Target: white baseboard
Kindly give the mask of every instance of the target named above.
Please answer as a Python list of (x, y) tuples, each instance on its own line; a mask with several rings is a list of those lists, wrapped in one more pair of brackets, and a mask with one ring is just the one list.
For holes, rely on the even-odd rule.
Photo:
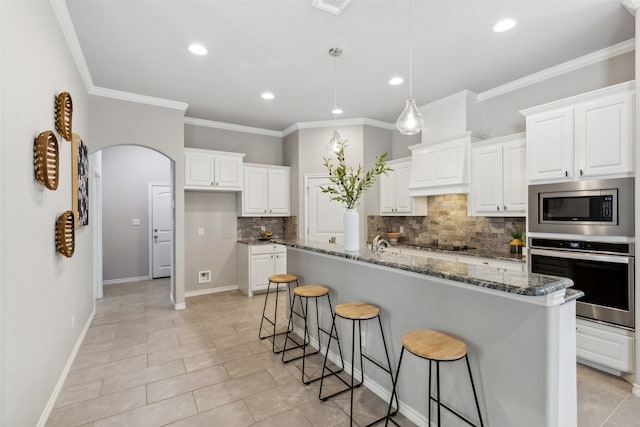
[[(399, 412), (408, 418), (410, 421), (419, 426), (427, 426), (427, 418), (410, 406), (400, 400), (400, 407)], [(387, 389), (366, 375), (365, 374), (363, 385), (370, 390), (384, 401), (389, 402), (391, 395), (391, 389)], [(358, 378), (361, 376), (361, 371), (357, 369), (353, 370), (351, 364), (346, 361), (343, 361), (345, 372), (350, 373)], [(328, 359), (337, 366), (341, 366), (339, 355), (331, 351), (328, 355)], [(310, 344), (313, 348), (317, 349), (319, 345), (318, 339), (310, 336)], [(304, 332), (302, 328), (295, 326), (293, 332), (302, 339)], [(326, 353), (326, 346), (322, 346), (321, 350), (321, 354)]]
[(135, 282), (142, 281), (151, 280), (151, 276), (137, 276), (139, 277), (134, 277), (118, 279), (103, 280), (103, 285), (108, 285), (124, 283), (131, 282)]
[(90, 315), (81, 332), (63, 370), (45, 407), (37, 424), (37, 427), (43, 427), (45, 426), (58, 398), (60, 393), (69, 373), (71, 367), (77, 355), (83, 341), (96, 313), (94, 304), (94, 307)]
[(174, 310), (182, 310), (186, 309), (186, 303), (174, 303)]
[(640, 397), (640, 383), (634, 383), (632, 389), (633, 395)]
[(229, 286), (225, 286), (221, 287), (211, 288), (185, 292), (184, 295), (185, 298), (204, 295), (210, 294), (230, 291), (234, 291), (239, 289), (237, 285), (231, 285)]

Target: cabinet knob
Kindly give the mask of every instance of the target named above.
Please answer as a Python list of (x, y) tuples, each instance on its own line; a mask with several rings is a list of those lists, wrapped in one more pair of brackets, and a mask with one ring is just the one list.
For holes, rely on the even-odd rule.
[(506, 204), (504, 207), (503, 205), (503, 210), (506, 211), (507, 209)]
[(218, 186), (220, 184), (217, 182), (216, 181), (215, 186)]
[(264, 213), (266, 213), (266, 209), (264, 209)]
[(500, 212), (500, 207), (498, 206), (496, 206), (498, 212), (499, 210)]
[(581, 168), (579, 171), (580, 176), (584, 175), (583, 174), (583, 170)]
[(568, 177), (568, 171), (565, 171), (565, 177)]
[(213, 186), (214, 184), (215, 183), (211, 182), (210, 185)]

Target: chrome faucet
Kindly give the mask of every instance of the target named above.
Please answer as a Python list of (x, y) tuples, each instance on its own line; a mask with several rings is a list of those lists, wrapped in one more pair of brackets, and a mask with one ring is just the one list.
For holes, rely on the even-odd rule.
[(386, 240), (379, 238), (382, 236), (378, 235), (372, 240), (371, 248), (373, 252), (378, 252), (381, 246), (382, 247), (388, 247), (391, 245)]

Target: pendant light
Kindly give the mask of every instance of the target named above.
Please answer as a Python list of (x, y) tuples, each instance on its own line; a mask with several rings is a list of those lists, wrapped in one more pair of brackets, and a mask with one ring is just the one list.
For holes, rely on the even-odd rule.
[(413, 40), (412, 5), (412, 0), (409, 0), (409, 27), (410, 31), (409, 42), (409, 98), (406, 102), (404, 108), (400, 114), (396, 122), (396, 128), (401, 134), (408, 135), (413, 135), (419, 133), (424, 126), (422, 117), (416, 105), (415, 100), (412, 95), (412, 50)]
[[(337, 106), (337, 57), (341, 56), (342, 52), (341, 48), (330, 48), (329, 53), (334, 59), (334, 106), (332, 112), (334, 120), (338, 120), (336, 116), (344, 112)], [(339, 148), (339, 143), (343, 140), (337, 130), (334, 131), (326, 149), (326, 153), (327, 157), (335, 157), (336, 153)]]

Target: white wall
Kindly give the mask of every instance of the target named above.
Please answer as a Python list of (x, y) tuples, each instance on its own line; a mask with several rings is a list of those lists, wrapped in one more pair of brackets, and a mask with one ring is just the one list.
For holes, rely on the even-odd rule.
[(90, 120), (89, 124), (91, 145), (89, 147), (90, 152), (117, 145), (137, 145), (153, 149), (167, 156), (171, 161), (173, 172), (173, 181), (175, 209), (174, 249), (175, 253), (173, 277), (175, 292), (175, 304), (180, 308), (184, 303), (184, 282), (185, 278), (184, 261), (185, 248), (184, 243), (184, 167), (184, 124), (184, 111), (180, 109), (167, 108), (90, 95)]
[[(384, 153), (387, 153), (386, 161), (391, 159), (392, 144), (392, 131), (380, 128), (369, 126), (363, 126), (363, 169), (368, 170), (375, 164), (377, 156)], [(377, 176), (374, 185), (364, 193), (363, 200), (363, 207), (364, 217), (361, 222), (364, 227), (366, 238), (366, 216), (371, 215), (379, 215), (380, 209), (380, 196), (379, 180)]]
[(4, 351), (0, 386), (2, 397), (0, 426), (36, 426), (46, 407), (73, 349), (94, 307), (92, 279), (92, 225), (77, 229), (75, 253), (71, 259), (56, 253), (54, 242), (54, 229), (57, 216), (71, 207), (71, 144), (57, 134), (60, 151), (59, 188), (55, 191), (48, 190), (34, 180), (33, 161), (33, 140), (41, 131), (54, 129), (54, 97), (63, 90), (71, 93), (73, 100), (73, 131), (79, 134), (91, 149), (92, 143), (88, 133), (89, 103), (85, 88), (76, 68), (49, 1), (1, 1), (0, 5), (3, 123), (1, 128), (3, 153), (0, 174), (2, 182), (1, 262), (2, 268), (1, 286), (3, 291), (0, 325)]
[[(102, 150), (103, 217), (103, 279), (108, 280), (147, 277), (151, 276), (149, 269), (149, 202), (148, 195), (149, 183), (171, 183), (171, 163), (167, 157), (153, 150), (137, 146), (117, 146)], [(139, 219), (141, 223), (137, 226), (132, 225), (132, 219)]]

